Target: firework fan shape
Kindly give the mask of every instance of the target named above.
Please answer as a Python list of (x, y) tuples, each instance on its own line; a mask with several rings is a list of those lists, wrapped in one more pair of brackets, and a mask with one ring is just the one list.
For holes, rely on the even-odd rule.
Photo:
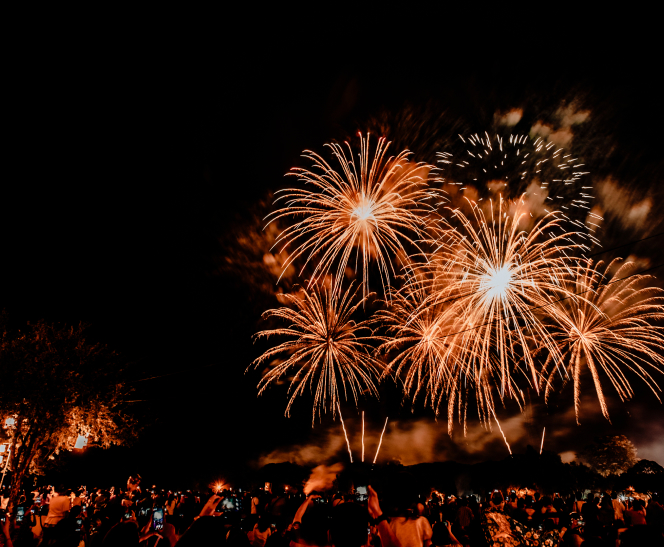
[[(483, 135), (476, 134), (464, 137), (459, 134), (459, 140), (453, 151), (438, 153), (438, 162), (441, 166), (448, 184), (457, 187), (459, 193), (471, 189), (479, 193), (475, 199), (479, 202), (498, 192), (507, 200), (523, 199), (524, 194), (531, 203), (530, 211), (537, 217), (557, 211), (559, 216), (575, 225), (576, 229), (597, 243), (593, 234), (598, 226), (597, 221), (602, 219), (589, 213), (593, 189), (590, 183), (583, 183), (583, 177), (588, 173), (580, 159), (564, 149), (539, 137), (533, 139), (524, 134), (494, 135), (492, 139), (486, 131)], [(585, 219), (589, 214), (595, 221)]]
[(432, 211), (431, 200), (440, 200), (440, 195), (428, 187), (427, 180), (433, 167), (425, 163), (413, 163), (407, 160), (410, 152), (406, 150), (394, 157), (386, 155), (390, 144), (380, 137), (372, 154), (369, 140), (360, 134), (360, 147), (357, 164), (350, 144), (328, 144), (339, 168), (332, 166), (316, 153), (306, 150), (303, 156), (313, 163), (313, 169), (294, 168), (287, 174), (308, 185), (314, 186), (312, 190), (292, 188), (282, 190), (275, 201), (284, 205), (269, 216), (271, 222), (284, 218), (295, 220), (276, 238), (275, 247), (291, 250), (283, 271), (299, 257), (306, 257), (301, 273), (308, 264), (315, 262), (310, 283), (329, 273), (336, 266), (334, 291), (338, 293), (355, 249), (355, 270), (361, 261), (363, 297), (367, 296), (369, 289), (368, 269), (372, 258), (376, 260), (384, 290), (395, 275), (392, 258), (409, 256), (402, 243), (407, 242), (413, 244), (427, 223), (427, 215)]
[(374, 379), (381, 377), (381, 363), (373, 357), (372, 342), (380, 338), (374, 337), (370, 321), (355, 322), (352, 317), (359, 307), (363, 305), (367, 298), (361, 298), (354, 304), (358, 290), (351, 287), (341, 295), (330, 289), (318, 289), (285, 295), (292, 307), (283, 307), (265, 312), (263, 318), (277, 318), (287, 322), (288, 326), (259, 332), (254, 337), (258, 339), (284, 335), (288, 340), (267, 351), (250, 365), (255, 367), (269, 363), (279, 356), (288, 355), (287, 360), (279, 362), (263, 376), (258, 386), (259, 395), (272, 383), (286, 375), (294, 373), (289, 390), (290, 396), (286, 410), (287, 417), (296, 397), (304, 392), (307, 386), (315, 392), (312, 425), (317, 415), (330, 410), (334, 418), (339, 407), (341, 389), (346, 400), (351, 395), (356, 404), (360, 394), (366, 391), (371, 395), (379, 397)]
[(376, 321), (380, 322), (386, 330), (386, 341), (379, 347), (379, 352), (393, 356), (382, 375), (394, 374), (398, 378), (403, 378), (403, 389), (415, 401), (420, 393), (424, 394), (425, 404), (434, 404), (433, 397), (448, 385), (454, 372), (453, 367), (450, 363), (456, 363), (458, 355), (455, 347), (451, 345), (452, 339), (444, 338), (450, 327), (444, 322), (450, 318), (444, 315), (442, 304), (427, 302), (430, 289), (428, 285), (429, 280), (412, 280), (401, 289), (394, 292), (388, 307), (376, 313)]
[[(634, 395), (624, 370), (632, 371), (646, 383), (659, 399), (659, 388), (649, 373), (648, 368), (661, 372), (664, 362), (661, 351), (664, 346), (664, 328), (657, 325), (664, 317), (664, 291), (658, 287), (643, 285), (651, 276), (634, 274), (635, 266), (631, 261), (620, 264), (621, 259), (616, 259), (600, 274), (604, 262), (599, 262), (594, 269), (590, 260), (585, 268), (578, 270), (576, 278), (569, 283), (568, 291), (579, 296), (562, 300), (552, 307), (550, 331), (566, 364), (564, 380), (571, 377), (574, 385), (574, 401), (577, 424), (579, 420), (581, 373), (584, 366), (590, 371), (603, 415), (609, 420), (609, 415), (600, 378), (600, 371), (605, 374), (623, 401)], [(556, 375), (560, 372), (553, 361), (553, 354), (549, 353), (543, 369), (544, 373), (551, 368), (548, 376), (544, 376), (546, 382), (545, 399), (550, 394)], [(616, 270), (611, 280), (610, 270)]]
[(433, 397), (448, 396), (448, 418), (450, 426), (455, 405), (459, 405), (459, 414), (465, 405), (462, 386), (474, 386), (480, 416), (486, 423), (493, 413), (494, 403), (492, 389), (497, 386), (501, 400), (505, 396), (518, 398), (520, 393), (513, 370), (523, 372), (536, 390), (539, 385), (539, 371), (532, 352), (540, 345), (548, 348), (554, 358), (559, 355), (559, 350), (541, 320), (546, 307), (558, 298), (570, 296), (567, 282), (574, 273), (577, 264), (574, 255), (584, 247), (572, 241), (573, 232), (560, 232), (562, 220), (552, 214), (542, 219), (527, 233), (518, 228), (525, 213), (519, 210), (520, 203), (507, 203), (500, 197), (495, 207), (489, 202), (488, 218), (477, 203), (468, 202), (471, 212), (470, 217), (460, 209), (451, 210), (451, 217), (440, 221), (441, 231), (427, 264), (420, 268), (428, 272), (432, 280), (425, 306), (445, 306), (441, 321), (448, 326), (443, 338), (448, 346), (454, 348), (455, 372), (445, 390), (438, 393)]

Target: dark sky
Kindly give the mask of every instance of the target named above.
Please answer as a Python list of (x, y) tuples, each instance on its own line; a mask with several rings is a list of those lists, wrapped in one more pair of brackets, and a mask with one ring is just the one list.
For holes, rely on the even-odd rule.
[[(329, 54), (304, 41), (284, 45), (271, 34), (252, 38), (258, 47), (238, 49), (229, 37), (199, 45), (183, 44), (177, 37), (128, 47), (113, 43), (56, 47), (39, 54), (25, 80), (16, 81), (8, 161), (14, 168), (6, 172), (0, 199), (3, 305), (15, 326), (34, 319), (91, 323), (90, 338), (108, 343), (133, 364), (134, 407), (148, 425), (135, 449), (81, 457), (88, 474), (111, 462), (113, 476), (124, 476), (130, 468), (156, 480), (165, 472), (176, 478), (206, 481), (279, 449), (288, 455), (291, 445), (336, 443), (329, 437), (329, 421), (311, 431), (309, 408), (303, 404), (291, 419), (284, 418), (285, 386), (256, 399), (256, 374), (243, 374), (246, 367), (259, 353), (250, 340), (265, 306), (273, 304), (251, 290), (251, 284), (220, 267), (234, 238), (245, 233), (263, 198), (283, 185), (282, 175), (295, 164), (303, 148), (321, 149), (324, 142), (351, 135), (381, 115), (394, 116), (408, 107), (427, 113), (446, 112), (447, 120), (477, 132), (491, 125), (495, 112), (521, 107), (534, 121), (565, 102), (579, 97), (592, 110), (587, 137), (607, 147), (606, 158), (596, 161), (595, 170), (647, 192), (663, 182), (659, 140), (662, 118), (656, 72), (649, 51), (638, 46), (602, 48), (515, 48), (515, 53), (452, 49), (440, 55), (413, 44), (410, 50), (382, 56)], [(387, 412), (395, 418), (394, 440), (418, 427), (422, 437), (443, 429), (429, 413), (400, 408), (398, 395), (388, 390), (382, 402), (365, 404), (373, 428), (379, 428)], [(632, 429), (646, 447), (650, 421), (662, 423), (663, 412), (651, 394), (630, 407), (639, 426)], [(553, 450), (574, 451), (591, 433), (612, 430), (595, 418), (587, 429), (574, 429), (565, 421)], [(521, 445), (536, 438), (544, 424), (554, 429), (566, 410), (550, 418), (539, 408)], [(492, 441), (473, 441), (486, 457), (504, 457), (504, 447)], [(420, 456), (439, 457), (444, 435)], [(613, 421), (620, 432), (632, 428), (625, 412)], [(632, 233), (611, 234), (612, 240), (629, 241)], [(464, 453), (448, 447), (452, 456)]]

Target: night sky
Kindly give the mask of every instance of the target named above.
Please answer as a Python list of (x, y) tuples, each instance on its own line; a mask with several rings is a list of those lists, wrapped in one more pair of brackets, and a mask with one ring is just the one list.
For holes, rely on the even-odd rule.
[[(295, 461), (332, 460), (343, 451), (338, 423), (325, 419), (312, 430), (309, 401), (296, 402), (292, 419), (285, 418), (286, 386), (277, 386), (257, 400), (255, 387), (260, 375), (244, 370), (261, 353), (250, 338), (261, 326), (260, 313), (277, 302), (274, 296), (253, 286), (255, 271), (238, 263), (237, 238), (249, 236), (290, 167), (303, 164), (298, 154), (307, 147), (321, 152), (324, 142), (348, 138), (359, 130), (393, 127), (393, 140), (414, 150), (416, 159), (434, 161), (429, 154), (459, 131), (491, 131), (497, 113), (522, 108), (524, 129), (571, 103), (591, 113), (574, 137), (586, 145), (594, 184), (610, 180), (622, 199), (638, 204), (647, 198), (653, 204), (642, 220), (625, 222), (618, 206), (607, 217), (605, 246), (618, 245), (663, 231), (658, 206), (661, 200), (664, 165), (661, 154), (662, 113), (654, 50), (637, 45), (557, 50), (553, 45), (475, 56), (475, 49), (424, 55), (414, 43), (410, 51), (384, 56), (333, 56), (296, 41), (287, 46), (262, 35), (256, 48), (237, 49), (229, 38), (201, 46), (156, 43), (133, 48), (112, 44), (49, 50), (39, 55), (27, 80), (15, 82), (17, 123), (10, 130), (9, 163), (0, 198), (3, 305), (13, 326), (36, 320), (90, 323), (89, 337), (117, 349), (132, 366), (132, 407), (145, 425), (136, 447), (73, 457), (85, 481), (104, 475), (115, 481), (135, 469), (151, 482), (204, 483), (243, 467), (292, 457)], [(664, 460), (664, 411), (652, 393), (635, 383), (636, 399), (625, 406), (611, 398), (612, 424), (602, 418), (595, 398), (583, 399), (582, 427), (573, 423), (571, 385), (548, 408), (535, 403), (524, 417), (507, 408), (501, 416), (516, 450), (540, 443), (542, 427), (547, 426), (547, 448), (561, 453), (578, 451), (594, 434), (628, 434), (644, 458)], [(430, 411), (401, 406), (398, 391), (386, 386), (381, 401), (364, 401), (369, 430), (377, 435), (387, 414), (390, 418), (384, 455), (408, 463), (449, 458), (475, 460), (506, 457), (505, 446), (495, 432), (484, 436), (472, 426), (465, 441), (456, 431), (453, 443), (446, 435), (446, 417), (436, 423)], [(655, 264), (664, 246), (656, 237), (628, 251)], [(359, 424), (348, 407), (349, 429), (358, 431)]]

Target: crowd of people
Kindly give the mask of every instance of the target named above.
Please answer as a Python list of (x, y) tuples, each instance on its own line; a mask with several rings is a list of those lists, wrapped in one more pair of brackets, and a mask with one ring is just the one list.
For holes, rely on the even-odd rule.
[(380, 494), (369, 485), (350, 488), (353, 493), (311, 492), (306, 496), (299, 488), (288, 487), (272, 492), (268, 487), (254, 491), (211, 489), (205, 492), (189, 491), (180, 492), (141, 487), (140, 476), (131, 476), (123, 488), (88, 490), (84, 487), (72, 490), (63, 485), (22, 492), (17, 504), (7, 513), (8, 497), (3, 492), (1, 542), (8, 547), (105, 547), (112, 546), (178, 547), (227, 545), (231, 547), (424, 547), (453, 545), (498, 547), (524, 545), (555, 547), (560, 546), (664, 546), (664, 508), (660, 497), (610, 493), (549, 496), (526, 490), (495, 491), (484, 497), (470, 495), (458, 497), (431, 490), (428, 496), (398, 487), (382, 487)]

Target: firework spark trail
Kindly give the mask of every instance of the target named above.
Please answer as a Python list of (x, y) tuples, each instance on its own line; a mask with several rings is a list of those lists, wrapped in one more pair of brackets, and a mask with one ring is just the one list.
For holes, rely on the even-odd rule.
[(353, 463), (353, 460), (352, 453), (349, 441), (346, 430), (341, 412), (340, 406), (339, 406), (337, 402), (338, 411), (343, 431), (347, 445), (347, 447), (350, 459), (350, 463)]
[(372, 463), (375, 464), (382, 444), (383, 436), (385, 432), (388, 421), (388, 417), (386, 417), (385, 423), (380, 437), (379, 442), (376, 453), (374, 459)]
[(500, 424), (499, 420), (498, 420), (494, 410), (491, 407), (491, 411), (501, 434), (508, 449), (510, 456), (512, 456), (512, 453), (511, 448), (503, 431)]
[(364, 411), (362, 411), (362, 450), (361, 459), (363, 463), (364, 461), (364, 453), (365, 449), (364, 442)]
[(380, 137), (372, 157), (369, 144), (369, 135), (365, 138), (360, 134), (359, 172), (353, 157), (353, 151), (349, 143), (327, 145), (340, 165), (335, 169), (319, 155), (311, 151), (304, 151), (304, 157), (312, 161), (314, 170), (294, 168), (287, 174), (297, 177), (298, 181), (312, 185), (314, 190), (291, 188), (281, 191), (274, 203), (281, 202), (286, 205), (268, 216), (270, 222), (285, 218), (298, 219), (279, 234), (274, 246), (284, 250), (289, 246), (294, 247), (283, 266), (284, 271), (300, 256), (306, 257), (302, 270), (316, 257), (310, 283), (329, 272), (337, 262), (334, 291), (339, 291), (354, 248), (356, 248), (356, 265), (361, 258), (363, 296), (369, 292), (368, 266), (372, 257), (376, 259), (383, 287), (389, 286), (389, 279), (395, 275), (390, 255), (407, 256), (402, 242), (414, 243), (426, 224), (426, 216), (432, 212), (431, 200), (440, 201), (440, 193), (427, 185), (430, 171), (436, 168), (424, 163), (408, 162), (409, 151), (403, 151), (395, 157), (386, 157), (390, 143)]
[[(549, 316), (550, 323), (547, 327), (556, 343), (560, 353), (566, 359), (564, 383), (571, 377), (574, 385), (574, 401), (577, 424), (579, 419), (581, 380), (581, 370), (585, 366), (589, 369), (603, 415), (609, 420), (609, 415), (599, 372), (606, 374), (622, 401), (632, 397), (633, 391), (625, 372), (630, 370), (643, 380), (659, 400), (660, 389), (646, 368), (649, 367), (661, 373), (664, 368), (664, 356), (660, 353), (664, 343), (664, 327), (660, 326), (664, 316), (664, 290), (658, 287), (642, 285), (651, 277), (633, 272), (635, 265), (629, 261), (619, 266), (620, 259), (615, 259), (606, 268), (604, 274), (600, 273), (603, 262), (599, 262), (595, 268), (589, 260), (585, 268), (578, 270), (577, 275), (569, 284), (569, 290), (580, 296), (556, 302)], [(558, 367), (549, 354), (542, 368), (542, 379), (546, 383), (545, 401), (552, 390)], [(606, 283), (611, 276), (610, 272), (617, 268), (612, 280)]]
[(543, 431), (541, 445), (540, 451), (540, 455), (542, 454), (543, 448), (544, 439), (545, 433), (545, 428), (544, 426)]
[(366, 299), (361, 297), (354, 305), (353, 300), (358, 292), (351, 287), (343, 294), (334, 293), (329, 288), (284, 295), (291, 306), (266, 311), (263, 315), (264, 319), (273, 317), (290, 323), (287, 327), (261, 331), (255, 335), (255, 339), (268, 338), (272, 336), (287, 336), (288, 340), (268, 350), (253, 362), (249, 368), (271, 363), (283, 353), (289, 358), (277, 362), (259, 381), (259, 395), (272, 383), (294, 371), (289, 390), (290, 398), (285, 412), (287, 416), (296, 397), (304, 392), (308, 385), (312, 391), (315, 383), (315, 394), (312, 421), (312, 426), (316, 416), (329, 409), (334, 417), (339, 405), (340, 395), (338, 390), (343, 389), (344, 398), (349, 399), (349, 392), (357, 405), (358, 395), (365, 391), (378, 398), (378, 391), (373, 379), (380, 376), (382, 365), (373, 355), (372, 343), (379, 339), (370, 328), (371, 321), (355, 322), (351, 317)]

